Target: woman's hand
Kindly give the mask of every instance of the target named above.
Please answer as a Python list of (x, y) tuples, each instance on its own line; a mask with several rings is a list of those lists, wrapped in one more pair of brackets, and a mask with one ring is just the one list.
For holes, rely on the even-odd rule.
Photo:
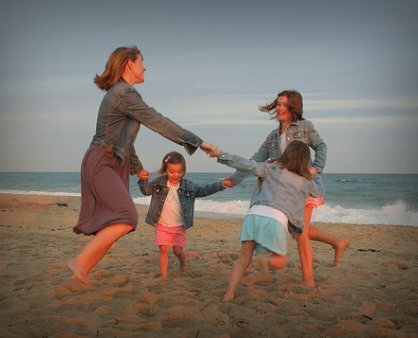
[(207, 154), (211, 157), (218, 157), (220, 153), (220, 149), (216, 146), (208, 143), (204, 141), (200, 146), (201, 149)]

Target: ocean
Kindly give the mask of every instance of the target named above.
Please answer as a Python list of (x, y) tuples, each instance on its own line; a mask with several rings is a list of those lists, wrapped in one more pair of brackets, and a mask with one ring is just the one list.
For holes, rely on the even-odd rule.
[[(312, 221), (317, 222), (402, 225), (418, 226), (418, 174), (335, 174), (326, 173), (322, 175), (326, 191), (326, 204), (314, 210)], [(0, 193), (27, 194), (80, 196), (80, 177), (78, 172), (0, 172)], [(197, 199), (195, 205), (196, 215), (211, 217), (242, 217), (247, 211), (251, 194), (256, 177), (249, 177), (234, 188), (228, 189), (206, 197)], [(186, 178), (196, 183), (203, 184), (219, 180), (231, 174), (231, 172), (223, 173), (187, 173)], [(131, 177), (130, 190), (135, 203), (149, 205), (150, 197), (143, 196), (138, 189), (136, 177)], [(156, 176), (152, 173), (151, 180)]]

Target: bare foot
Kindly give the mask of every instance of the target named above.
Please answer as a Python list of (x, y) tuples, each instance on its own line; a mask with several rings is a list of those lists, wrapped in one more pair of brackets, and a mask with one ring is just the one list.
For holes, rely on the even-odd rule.
[(73, 273), (73, 278), (77, 280), (83, 284), (88, 287), (92, 287), (93, 285), (91, 281), (85, 276), (82, 275), (79, 269), (74, 262), (75, 261), (72, 261), (67, 264), (68, 269)]
[(349, 241), (345, 239), (342, 239), (338, 241), (336, 247), (333, 249), (335, 249), (334, 266), (337, 266), (339, 263), (345, 251), (350, 245), (350, 241)]
[(312, 279), (308, 280), (302, 280), (302, 285), (306, 286), (310, 288), (315, 288), (315, 281)]
[(223, 303), (232, 302), (234, 301), (234, 294), (230, 292), (227, 290), (223, 298)]

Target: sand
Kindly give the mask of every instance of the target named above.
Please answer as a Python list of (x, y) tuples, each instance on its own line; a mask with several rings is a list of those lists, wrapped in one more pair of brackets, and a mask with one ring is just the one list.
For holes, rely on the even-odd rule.
[(314, 254), (314, 270), (317, 287), (312, 289), (300, 286), (301, 275), (295, 240), (288, 238), (289, 260), (286, 272), (274, 275), (277, 280), (269, 286), (257, 283), (257, 265), (252, 264), (237, 290), (235, 302), (229, 303), (221, 302), (232, 266), (240, 251), (239, 234), (242, 219), (196, 218), (194, 227), (188, 231), (189, 244), (187, 248), (188, 267), (186, 272), (180, 273), (174, 255), (170, 255), (168, 279), (159, 279), (158, 252), (153, 243), (153, 227), (144, 224), (146, 206), (138, 206), (140, 223), (136, 231), (120, 239), (90, 275), (96, 287), (88, 288), (73, 280), (65, 265), (89, 240), (88, 236), (73, 234), (72, 229), (78, 218), (79, 197), (68, 197), (0, 194), (0, 337), (304, 337), (370, 337), (418, 337), (418, 227), (350, 224), (315, 224), (323, 229), (350, 240), (351, 244), (338, 267), (333, 267), (333, 249), (322, 243), (313, 242)]

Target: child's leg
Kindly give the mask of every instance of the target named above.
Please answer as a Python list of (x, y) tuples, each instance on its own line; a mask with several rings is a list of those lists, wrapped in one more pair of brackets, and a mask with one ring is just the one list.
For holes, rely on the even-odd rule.
[(103, 257), (111, 247), (114, 242), (134, 228), (130, 225), (126, 224), (115, 224), (107, 226), (98, 232), (84, 248), (80, 254), (72, 261), (68, 263), (68, 267), (79, 281), (88, 286), (93, 286), (87, 276), (93, 268)]
[(306, 285), (310, 287), (315, 287), (315, 284), (313, 276), (313, 250), (309, 238), (309, 223), (305, 223), (303, 232), (296, 240), (297, 242), (302, 272), (302, 284)]
[(159, 259), (160, 273), (160, 277), (162, 278), (166, 278), (168, 273), (168, 257), (169, 247), (166, 245), (159, 245)]
[(223, 302), (233, 301), (235, 294), (235, 290), (237, 286), (241, 280), (245, 271), (248, 267), (251, 262), (252, 257), (254, 250), (256, 244), (255, 241), (243, 241), (242, 243), (240, 255), (232, 270), (230, 280), (226, 291), (224, 295)]
[(336, 237), (310, 224), (313, 210), (313, 208), (305, 205), (304, 214), (304, 218), (305, 228), (307, 224), (309, 227), (309, 239), (325, 243), (331, 245), (334, 249), (334, 266), (337, 266), (344, 252), (350, 245), (350, 241), (343, 238)]
[(258, 256), (257, 259), (259, 266), (261, 275), (260, 276), (260, 281), (268, 283), (270, 283), (274, 280), (271, 274), (269, 269), (272, 268), (276, 270), (284, 270), (286, 266), (287, 260), (287, 255), (280, 255), (276, 253), (270, 253), (272, 254), (268, 257), (261, 255)]
[(182, 247), (174, 246), (173, 247), (173, 252), (178, 259), (180, 264), (180, 271), (182, 272), (186, 271), (186, 257), (185, 255)]
[(268, 261), (268, 263), (269, 267), (270, 267), (277, 270), (284, 270), (286, 266), (287, 262), (287, 255), (280, 255), (276, 253), (272, 253), (269, 258)]

